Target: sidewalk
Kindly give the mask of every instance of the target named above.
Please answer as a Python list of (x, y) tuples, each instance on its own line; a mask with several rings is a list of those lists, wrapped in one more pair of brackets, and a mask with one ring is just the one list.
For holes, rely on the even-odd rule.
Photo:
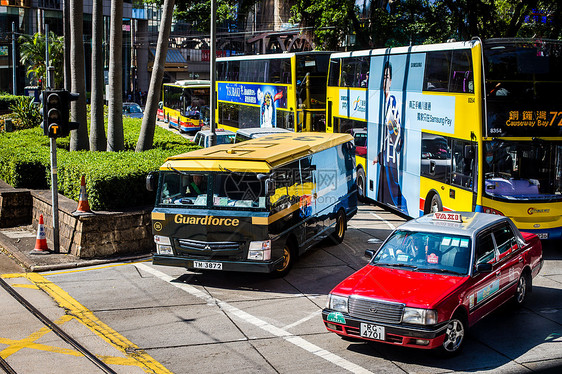
[[(37, 272), (66, 269), (103, 264), (113, 262), (147, 259), (151, 256), (146, 254), (134, 256), (128, 256), (94, 259), (82, 259), (73, 255), (65, 253), (53, 253), (53, 243), (48, 239), (48, 247), (51, 251), (47, 254), (33, 255), (29, 253), (35, 248), (37, 232), (33, 232), (33, 228), (31, 225), (18, 227), (0, 229), (0, 247), (17, 261), (22, 266), (28, 271)], [(63, 248), (60, 252), (67, 252)]]

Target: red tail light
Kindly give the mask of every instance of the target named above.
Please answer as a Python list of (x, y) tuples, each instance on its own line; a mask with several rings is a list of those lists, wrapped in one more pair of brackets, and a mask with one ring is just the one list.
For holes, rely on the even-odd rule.
[(504, 214), (503, 213), (499, 211), (489, 207), (483, 206), (483, 210), (481, 210), (485, 213), (499, 215), (504, 216)]

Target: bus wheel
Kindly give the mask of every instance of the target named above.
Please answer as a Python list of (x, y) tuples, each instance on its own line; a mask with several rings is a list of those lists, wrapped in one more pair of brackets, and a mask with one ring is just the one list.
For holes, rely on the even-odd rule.
[(440, 198), (438, 194), (436, 193), (432, 195), (427, 211), (425, 212), (426, 214), (431, 213), (439, 212), (443, 210), (443, 206)]
[(283, 277), (288, 274), (294, 262), (295, 258), (295, 251), (294, 247), (290, 241), (287, 241), (283, 248), (283, 258), (281, 262), (275, 270), (272, 275), (275, 277)]
[(345, 234), (346, 228), (346, 216), (343, 210), (340, 210), (338, 213), (336, 222), (335, 226), (335, 230), (329, 237), (329, 241), (333, 242), (335, 244), (339, 244), (343, 242)]
[(167, 118), (166, 122), (168, 123), (168, 128), (172, 128), (172, 126), (169, 118), (169, 114), (168, 113)]
[(365, 173), (363, 169), (364, 168), (358, 168), (357, 173), (357, 184), (358, 198), (361, 202), (365, 200), (366, 193), (365, 189), (366, 185), (366, 180)]

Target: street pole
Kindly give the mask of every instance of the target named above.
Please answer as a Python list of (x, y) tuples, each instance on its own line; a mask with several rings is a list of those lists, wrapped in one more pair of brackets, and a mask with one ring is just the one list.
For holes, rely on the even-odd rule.
[(211, 0), (211, 14), (210, 51), (210, 95), (211, 93), (210, 102), (210, 123), (211, 135), (209, 140), (211, 146), (216, 145), (216, 126), (215, 122), (216, 100), (216, 54), (216, 0)]
[(13, 95), (17, 95), (16, 68), (16, 29), (15, 22), (12, 22), (12, 56), (13, 76), (13, 84), (12, 82), (13, 88)]
[[(59, 228), (58, 205), (58, 189), (57, 166), (57, 155), (56, 138), (52, 137), (50, 140), (50, 150), (51, 172), (52, 211), (53, 237), (53, 253), (60, 253), (59, 246)], [(49, 42), (48, 40), (49, 28), (48, 24), (45, 24), (45, 38), (46, 54), (45, 62), (47, 69), (46, 84), (47, 90), (51, 89), (54, 79), (54, 67), (49, 65)], [(47, 98), (43, 98), (43, 106), (47, 102)], [(47, 127), (47, 124), (43, 125)]]

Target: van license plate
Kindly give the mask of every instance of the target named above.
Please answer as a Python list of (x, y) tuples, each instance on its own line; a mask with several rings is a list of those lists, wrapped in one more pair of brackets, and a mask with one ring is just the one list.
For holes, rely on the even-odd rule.
[(360, 333), (361, 337), (372, 339), (380, 340), (384, 340), (385, 338), (385, 330), (384, 326), (372, 325), (374, 324), (361, 323), (360, 329)]
[(222, 270), (222, 263), (216, 262), (208, 262), (198, 261), (194, 261), (193, 263), (194, 268), (203, 269), (218, 270)]

